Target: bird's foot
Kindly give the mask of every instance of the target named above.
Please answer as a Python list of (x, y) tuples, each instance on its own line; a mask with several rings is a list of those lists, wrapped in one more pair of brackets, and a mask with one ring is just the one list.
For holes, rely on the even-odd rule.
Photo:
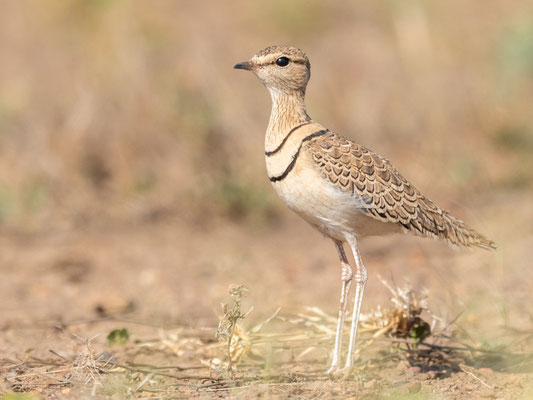
[(354, 371), (354, 367), (352, 366), (347, 366), (340, 368), (338, 367), (340, 366), (332, 366), (328, 369), (327, 373), (331, 378), (336, 379), (343, 380), (347, 379), (351, 376)]
[(327, 369), (326, 374), (330, 376), (334, 376), (337, 370), (338, 372), (339, 368), (339, 365), (335, 364), (332, 364), (328, 370)]
[(335, 367), (331, 366), (326, 372), (326, 375), (333, 376), (337, 370), (337, 367)]

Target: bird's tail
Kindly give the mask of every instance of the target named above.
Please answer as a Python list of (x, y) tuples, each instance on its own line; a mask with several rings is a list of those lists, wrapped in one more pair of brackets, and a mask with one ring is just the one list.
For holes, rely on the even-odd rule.
[(443, 215), (443, 219), (447, 229), (444, 230), (445, 235), (445, 239), (449, 241), (453, 245), (469, 247), (478, 247), (489, 250), (496, 250), (496, 243), (469, 227), (462, 221), (456, 218), (444, 210)]

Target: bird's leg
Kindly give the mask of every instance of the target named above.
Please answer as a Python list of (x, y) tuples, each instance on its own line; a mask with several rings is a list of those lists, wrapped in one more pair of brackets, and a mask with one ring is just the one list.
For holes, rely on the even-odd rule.
[(344, 250), (342, 242), (334, 239), (334, 242), (336, 246), (341, 263), (341, 278), (342, 284), (338, 318), (332, 362), (327, 374), (332, 373), (336, 371), (341, 361), (341, 355), (342, 335), (347, 302), (347, 298), (349, 293), (353, 276), (353, 271), (349, 263)]
[(355, 276), (355, 280), (356, 288), (352, 321), (349, 343), (348, 353), (344, 369), (348, 370), (353, 366), (354, 362), (355, 343), (356, 339), (360, 313), (363, 296), (368, 276), (367, 271), (363, 263), (358, 250), (356, 237), (352, 237), (348, 242), (352, 250), (357, 268)]

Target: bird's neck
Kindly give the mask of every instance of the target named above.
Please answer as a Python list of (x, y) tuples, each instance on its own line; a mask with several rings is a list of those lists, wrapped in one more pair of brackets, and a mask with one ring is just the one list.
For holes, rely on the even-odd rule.
[(291, 129), (311, 119), (307, 114), (304, 100), (305, 98), (305, 91), (279, 92), (275, 90), (270, 90), (272, 101), (272, 110), (265, 140), (265, 148), (271, 148), (276, 147), (284, 138)]

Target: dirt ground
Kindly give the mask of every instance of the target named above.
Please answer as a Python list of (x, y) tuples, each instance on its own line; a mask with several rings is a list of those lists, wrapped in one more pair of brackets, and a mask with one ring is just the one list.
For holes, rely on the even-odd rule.
[[(161, 220), (93, 227), (28, 235), (5, 232), (1, 237), (2, 256), (0, 364), (3, 390), (33, 394), (47, 398), (180, 398), (345, 398), (468, 399), (473, 398), (526, 399), (531, 397), (532, 342), (530, 293), (533, 287), (528, 261), (519, 255), (528, 251), (531, 213), (511, 228), (504, 220), (516, 217), (511, 211), (503, 213), (498, 199), (484, 204), (479, 214), (490, 216), (485, 230), (497, 234), (498, 252), (457, 251), (435, 241), (401, 236), (368, 239), (362, 243), (363, 256), (371, 274), (362, 313), (390, 307), (390, 294), (377, 276), (403, 287), (408, 281), (415, 292), (427, 291), (428, 308), (448, 326), (449, 337), (430, 336), (424, 345), (407, 347), (385, 336), (371, 342), (372, 333), (362, 333), (357, 368), (352, 376), (342, 379), (331, 379), (324, 374), (330, 355), (339, 282), (339, 270), (333, 245), (287, 211), (283, 221), (262, 229), (221, 220), (205, 227), (194, 225), (194, 218), (174, 215)], [(225, 349), (215, 338), (216, 326), (222, 315), (220, 303), (231, 303), (228, 286), (241, 283), (249, 290), (242, 303), (243, 312), (255, 307), (239, 324), (247, 331), (281, 308), (278, 315), (259, 330), (266, 335), (261, 341), (249, 331), (244, 339), (253, 344), (237, 365), (234, 378), (219, 364), (227, 360)], [(132, 335), (124, 346), (107, 344), (106, 336), (113, 330), (127, 328)], [(315, 315), (307, 306), (319, 307), (327, 316)], [(526, 198), (506, 199), (518, 206)], [(310, 322), (321, 320), (327, 332)], [(308, 315), (307, 323), (295, 316)], [(430, 323), (433, 317), (427, 313), (423, 315)]]
[[(533, 399), (533, 113), (533, 8), (527, 1), (390, 1), (326, 2), (318, 0), (290, 0), (215, 2), (211, 1), (29, 0), (3, 2), (0, 17), (0, 382), (0, 400), (45, 399), (201, 398), (510, 399)], [(360, 248), (370, 275), (362, 310), (365, 317), (358, 343), (357, 363), (352, 375), (330, 378), (324, 374), (330, 360), (340, 289), (340, 269), (334, 245), (288, 211), (274, 193), (264, 171), (264, 136), (271, 105), (268, 93), (253, 76), (231, 68), (268, 45), (291, 44), (306, 50), (313, 68), (306, 98), (309, 115), (329, 128), (372, 149), (387, 158), (428, 197), (497, 243), (497, 251), (452, 249), (436, 241), (399, 235), (361, 240)], [(384, 282), (428, 303), (421, 316), (433, 329), (422, 343), (414, 343), (418, 330), (392, 335), (400, 315)], [(228, 291), (240, 285), (247, 289), (238, 306)]]

